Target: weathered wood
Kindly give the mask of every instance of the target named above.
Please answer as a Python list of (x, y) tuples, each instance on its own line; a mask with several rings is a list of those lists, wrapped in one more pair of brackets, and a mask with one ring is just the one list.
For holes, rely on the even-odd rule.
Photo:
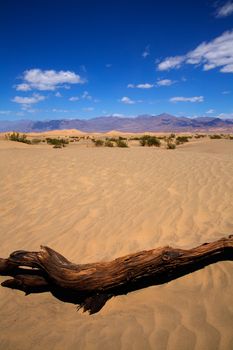
[[(187, 250), (168, 247), (159, 248), (147, 251), (143, 251), (118, 258), (112, 261), (87, 264), (73, 264), (60, 254), (48, 247), (42, 246), (40, 252), (16, 251), (11, 254), (8, 259), (0, 259), (0, 275), (7, 275), (14, 277), (3, 282), (2, 286), (21, 290), (28, 294), (49, 291), (55, 296), (61, 300), (77, 304), (81, 308), (92, 313), (98, 312), (111, 297), (149, 286), (165, 283), (218, 261), (227, 260), (233, 260), (233, 234), (227, 238), (223, 238), (217, 241), (209, 243), (205, 243), (197, 247)], [(32, 268), (25, 270), (24, 266)]]

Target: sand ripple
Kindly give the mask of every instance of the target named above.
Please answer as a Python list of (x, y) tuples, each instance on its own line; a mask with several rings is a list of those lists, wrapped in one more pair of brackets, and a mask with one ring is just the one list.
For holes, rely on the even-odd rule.
[[(0, 186), (1, 190), (0, 213), (1, 218), (0, 235), (1, 256), (7, 256), (12, 250), (23, 249), (37, 250), (41, 244), (49, 245), (75, 262), (82, 262), (111, 259), (124, 254), (167, 244), (187, 248), (209, 240), (213, 240), (233, 232), (233, 143), (229, 141), (219, 143), (213, 141), (211, 148), (209, 143), (198, 146), (190, 145), (174, 151), (141, 148), (121, 149), (68, 148), (60, 150), (28, 147), (0, 148)], [(117, 349), (196, 350), (233, 349), (233, 287), (232, 262), (222, 262), (162, 286), (152, 287), (110, 300), (98, 314), (90, 316), (76, 312), (73, 305), (61, 303), (49, 294), (24, 296), (19, 292), (0, 288), (0, 349), (7, 349)]]

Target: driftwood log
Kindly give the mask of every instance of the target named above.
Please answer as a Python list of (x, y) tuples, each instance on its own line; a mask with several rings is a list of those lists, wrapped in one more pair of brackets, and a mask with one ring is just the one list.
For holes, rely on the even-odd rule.
[(233, 260), (233, 234), (228, 237), (209, 243), (205, 243), (197, 247), (187, 250), (172, 248), (168, 246), (147, 251), (143, 251), (118, 258), (112, 261), (86, 264), (73, 264), (64, 257), (49, 247), (42, 246), (40, 252), (17, 251), (13, 252), (7, 259), (0, 258), (0, 275), (9, 276), (14, 277), (3, 282), (1, 286), (24, 291), (26, 295), (33, 293), (50, 292), (60, 300), (78, 305), (78, 309), (83, 308), (84, 312), (87, 311), (91, 314), (98, 312), (111, 297), (128, 293), (149, 286), (162, 284), (200, 269), (210, 264), (225, 260)]

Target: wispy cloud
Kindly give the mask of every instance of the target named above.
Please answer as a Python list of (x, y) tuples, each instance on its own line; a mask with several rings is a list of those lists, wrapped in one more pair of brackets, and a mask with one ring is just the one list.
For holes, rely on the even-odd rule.
[(62, 96), (63, 95), (59, 92), (56, 92), (55, 95), (55, 97), (57, 97), (61, 98)]
[(29, 97), (15, 96), (12, 100), (12, 101), (21, 105), (21, 109), (30, 113), (34, 113), (38, 110), (32, 109), (31, 105), (34, 105), (41, 101), (45, 100), (46, 97), (42, 95), (34, 93), (33, 95)]
[(145, 58), (149, 56), (150, 54), (150, 45), (147, 45), (142, 53), (142, 57)]
[(206, 111), (206, 114), (212, 114), (216, 111), (213, 109), (208, 109), (210, 110)]
[(146, 83), (142, 83), (140, 84), (135, 84), (137, 85), (133, 84), (128, 84), (127, 87), (130, 88), (134, 88), (145, 89), (149, 89), (154, 87), (154, 84)]
[(232, 1), (228, 1), (228, 2), (224, 4), (225, 5), (219, 7), (216, 12), (216, 16), (217, 18), (221, 18), (229, 16), (232, 14), (233, 14), (233, 3)]
[(233, 119), (233, 113), (221, 113), (215, 117), (218, 117), (216, 118), (227, 119)]
[(131, 104), (131, 105), (136, 103), (137, 102), (133, 100), (126, 96), (122, 97), (120, 101), (125, 104)]
[(111, 114), (112, 117), (116, 117), (120, 118), (125, 117), (125, 115), (120, 113), (115, 113)]
[(176, 82), (169, 79), (162, 79), (157, 81), (157, 86), (169, 86), (175, 83)]
[(203, 96), (199, 96), (189, 97), (177, 96), (179, 97), (174, 97), (170, 98), (170, 102), (176, 103), (177, 102), (193, 102), (191, 103), (198, 102), (202, 102), (204, 101), (204, 97)]
[(76, 102), (74, 101), (85, 100), (92, 101), (96, 103), (100, 101), (97, 99), (93, 99), (93, 98), (89, 93), (88, 91), (84, 91), (80, 97), (78, 96), (73, 96), (69, 98), (69, 101)]
[(19, 84), (15, 86), (17, 91), (22, 91), (26, 92), (31, 90), (31, 89), (30, 85), (25, 83), (20, 83), (22, 84)]
[(69, 100), (69, 101), (76, 102), (74, 101), (78, 101), (81, 99), (77, 96), (72, 96), (74, 97), (70, 97)]
[(173, 81), (169, 79), (158, 79), (156, 83), (155, 84), (147, 83), (133, 84), (131, 83), (127, 85), (128, 88), (132, 88), (145, 89), (150, 89), (157, 86), (157, 87), (164, 86), (169, 86), (175, 83), (177, 81)]
[(200, 65), (203, 66), (203, 70), (206, 71), (216, 68), (220, 68), (220, 72), (225, 73), (233, 73), (233, 30), (222, 33), (222, 35), (207, 43), (205, 42), (202, 43), (195, 49), (182, 56), (167, 57), (166, 59), (158, 64), (157, 69), (160, 71), (164, 71), (172, 69), (176, 69), (180, 68), (182, 64)]
[(54, 108), (53, 107), (52, 112), (57, 113), (66, 113), (70, 111), (67, 110)]
[(165, 71), (176, 68), (177, 69), (181, 67), (181, 65), (185, 60), (185, 56), (175, 56), (173, 57), (168, 57), (163, 61), (158, 64), (157, 69), (160, 71)]
[(109, 63), (104, 66), (107, 68), (111, 68), (112, 66), (113, 65)]
[(44, 91), (48, 90), (52, 91), (61, 88), (68, 88), (72, 84), (82, 84), (86, 82), (85, 79), (83, 79), (77, 74), (71, 71), (61, 71), (49, 70), (33, 69), (24, 71), (22, 79), (23, 83), (16, 85), (16, 90), (21, 91), (37, 90)]
[(41, 101), (45, 100), (45, 96), (38, 94), (33, 94), (33, 95), (29, 97), (16, 96), (11, 100), (14, 102), (15, 102), (19, 104), (28, 105), (35, 104)]
[(82, 99), (91, 100), (92, 100), (92, 96), (87, 92), (89, 91), (84, 91), (81, 97)]
[(231, 93), (231, 91), (227, 90), (226, 91), (222, 91), (222, 94), (226, 95)]
[(149, 89), (153, 87), (155, 85), (147, 83), (142, 83), (144, 84), (138, 84), (136, 87), (140, 89)]

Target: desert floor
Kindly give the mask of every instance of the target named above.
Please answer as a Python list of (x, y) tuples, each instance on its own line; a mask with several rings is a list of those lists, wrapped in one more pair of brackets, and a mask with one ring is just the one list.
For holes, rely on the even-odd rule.
[[(169, 244), (174, 247), (187, 248), (233, 234), (233, 140), (203, 140), (187, 144), (173, 150), (138, 147), (125, 149), (113, 148), (94, 148), (69, 146), (63, 149), (55, 149), (47, 145), (32, 146), (9, 141), (0, 141), (0, 257), (6, 257), (15, 249), (38, 250), (41, 244), (50, 246), (72, 261), (79, 263), (110, 260), (122, 255)], [(25, 296), (22, 292), (0, 287), (0, 349), (23, 350), (31, 349), (82, 350), (137, 349), (176, 350), (233, 349), (233, 262), (220, 262), (167, 284), (151, 287), (111, 299), (100, 312), (92, 316), (78, 312), (73, 304), (63, 303), (48, 293)], [(0, 283), (5, 278), (0, 276)]]

